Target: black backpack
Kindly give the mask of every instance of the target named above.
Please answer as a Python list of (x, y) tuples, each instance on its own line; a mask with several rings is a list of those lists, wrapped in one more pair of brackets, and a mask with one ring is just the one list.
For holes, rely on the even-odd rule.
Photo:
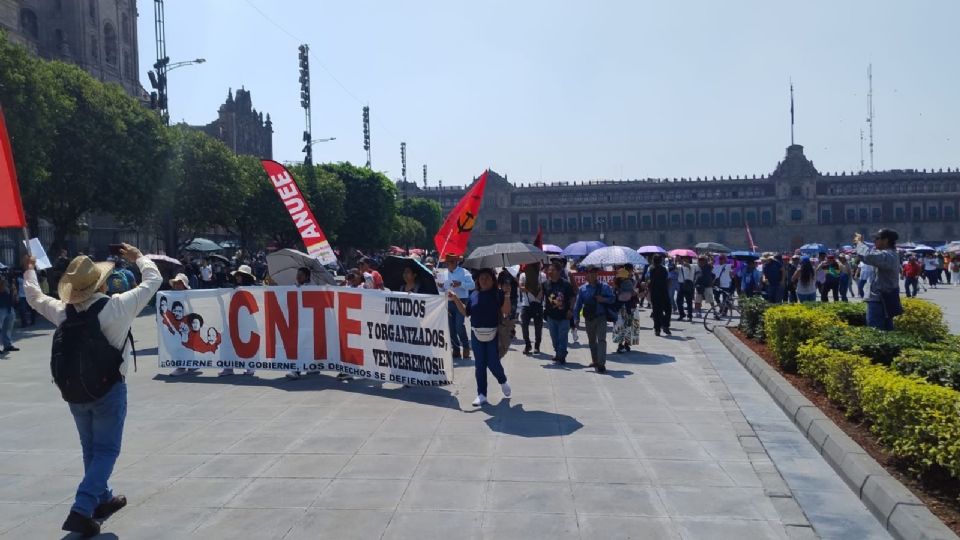
[[(89, 307), (86, 311), (78, 312), (72, 304), (66, 307), (66, 319), (57, 329), (53, 338), (51, 365), (53, 380), (58, 387), (64, 400), (70, 403), (88, 403), (103, 397), (122, 377), (119, 368), (123, 361), (122, 351), (110, 344), (102, 332), (98, 317), (109, 299), (102, 298)], [(132, 341), (132, 334), (128, 333), (128, 340)]]

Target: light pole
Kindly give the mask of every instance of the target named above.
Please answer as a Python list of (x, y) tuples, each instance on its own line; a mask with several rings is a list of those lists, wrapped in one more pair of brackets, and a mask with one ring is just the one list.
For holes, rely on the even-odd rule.
[(188, 65), (201, 64), (207, 61), (203, 58), (199, 58), (192, 60), (171, 63), (169, 57), (163, 57), (154, 64), (155, 71), (148, 71), (148, 77), (152, 87), (155, 91), (150, 93), (150, 103), (151, 109), (158, 110), (161, 117), (164, 122), (169, 126), (168, 89), (168, 84), (167, 75), (169, 71)]

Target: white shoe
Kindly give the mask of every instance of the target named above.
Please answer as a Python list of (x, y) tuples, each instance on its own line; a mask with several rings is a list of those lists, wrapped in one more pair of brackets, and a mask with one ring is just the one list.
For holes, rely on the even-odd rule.
[(218, 374), (219, 377), (230, 376), (234, 375), (234, 370), (231, 368), (226, 368), (221, 371)]
[(187, 373), (187, 369), (185, 368), (177, 368), (172, 371), (169, 374), (170, 377), (176, 377), (181, 376)]
[(287, 373), (286, 373), (285, 377), (292, 380), (300, 379), (302, 374), (298, 371), (291, 371)]
[(487, 403), (487, 397), (481, 394), (477, 396), (477, 397), (472, 403), (473, 406), (480, 406), (486, 403)]
[(251, 369), (247, 369), (243, 374), (244, 375), (251, 376), (255, 374), (255, 370)]
[(202, 374), (202, 371), (199, 370), (199, 368), (188, 368), (187, 372), (188, 371), (191, 374)]
[(507, 382), (506, 382), (501, 385), (502, 392), (504, 397), (506, 398), (510, 398), (511, 396), (511, 388)]

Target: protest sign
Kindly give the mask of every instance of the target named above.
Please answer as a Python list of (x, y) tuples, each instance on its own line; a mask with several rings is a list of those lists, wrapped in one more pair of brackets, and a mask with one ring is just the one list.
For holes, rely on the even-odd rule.
[(440, 296), (326, 286), (304, 287), (243, 287), (236, 289), (169, 291), (158, 293), (157, 314), (159, 341), (159, 367), (164, 368), (227, 368), (269, 370), (330, 370), (357, 377), (416, 386), (439, 386), (453, 383), (453, 371), (447, 347), (447, 300)]
[[(586, 277), (586, 273), (582, 272), (575, 273), (570, 273), (569, 275), (571, 283), (575, 288), (579, 288), (587, 282)], [(598, 271), (598, 281), (606, 283), (613, 286), (615, 276), (615, 272), (611, 271)]]
[(31, 238), (29, 241), (25, 240), (23, 242), (24, 246), (28, 249), (29, 253), (35, 258), (36, 264), (35, 268), (38, 271), (46, 270), (52, 267), (48, 257), (39, 239), (37, 238)]

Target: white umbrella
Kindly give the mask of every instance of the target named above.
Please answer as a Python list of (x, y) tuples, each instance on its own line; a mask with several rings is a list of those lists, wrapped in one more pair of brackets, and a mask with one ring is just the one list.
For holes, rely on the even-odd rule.
[(291, 249), (282, 249), (267, 255), (268, 272), (273, 281), (280, 285), (285, 285), (289, 286), (296, 285), (296, 273), (301, 268), (308, 268), (311, 273), (311, 285), (337, 285), (334, 277), (322, 264), (319, 260), (308, 254)]
[(648, 264), (646, 259), (633, 249), (621, 246), (610, 246), (591, 251), (580, 263), (581, 266), (620, 266), (630, 264), (635, 266)]
[(548, 257), (542, 250), (532, 245), (518, 242), (488, 245), (476, 248), (463, 263), (463, 267), (475, 269), (507, 267), (520, 264), (526, 264), (547, 261)]

